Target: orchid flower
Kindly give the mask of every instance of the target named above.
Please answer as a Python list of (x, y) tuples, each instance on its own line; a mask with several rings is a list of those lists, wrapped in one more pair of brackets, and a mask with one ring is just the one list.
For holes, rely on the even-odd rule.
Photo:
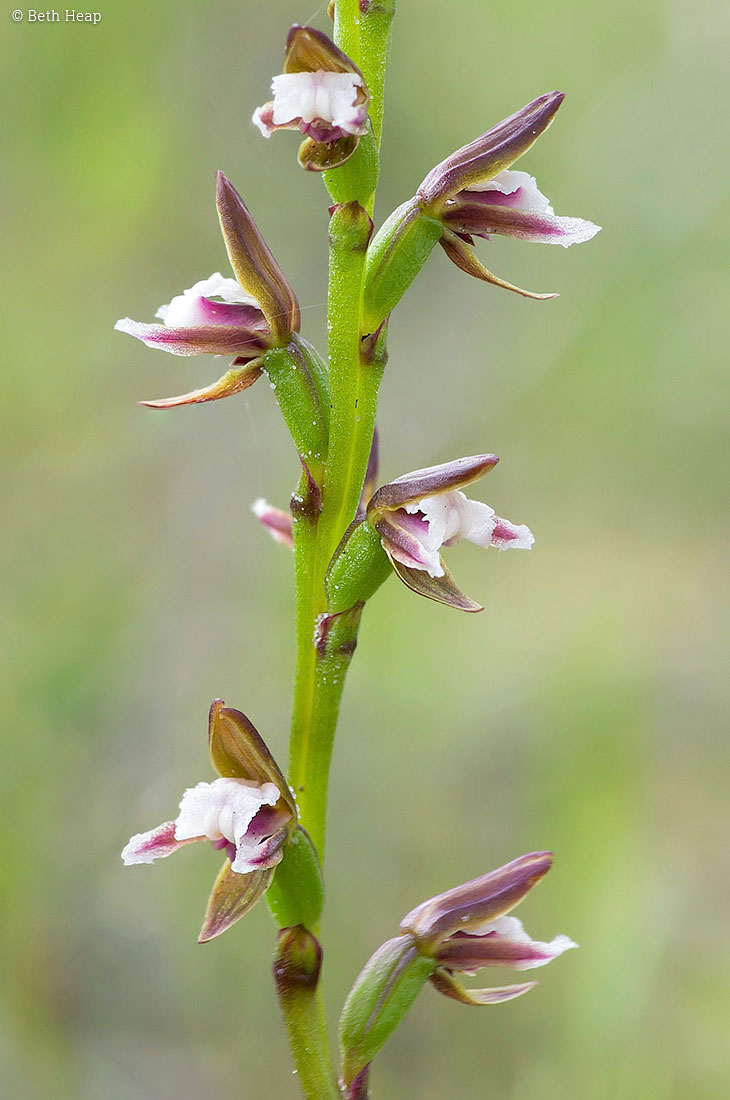
[(492, 508), (484, 503), (468, 499), (461, 488), (487, 473), (498, 463), (497, 455), (488, 454), (469, 457), (406, 474), (377, 490), (367, 505), (367, 520), (377, 533), (395, 572), (408, 587), (422, 595), (467, 611), (478, 611), (482, 608), (459, 589), (441, 558), (440, 551), (464, 539), (484, 548), (494, 547), (500, 550), (531, 548), (535, 539), (527, 526), (514, 524), (497, 516)]
[(213, 385), (175, 397), (141, 403), (154, 408), (165, 408), (217, 400), (247, 389), (262, 373), (263, 356), (272, 348), (285, 346), (299, 328), (300, 314), (296, 298), (239, 194), (223, 173), (219, 171), (217, 181), (217, 205), (223, 234), (235, 278), (225, 277), (218, 272), (196, 283), (156, 311), (161, 324), (145, 324), (126, 317), (116, 322), (115, 328), (136, 337), (148, 346), (182, 356), (205, 354), (234, 356), (229, 370)]
[(414, 196), (397, 208), (378, 231), (368, 249), (364, 303), (364, 332), (373, 334), (398, 303), (437, 243), (460, 269), (481, 280), (518, 293), (528, 298), (547, 299), (557, 295), (533, 293), (516, 286), (491, 273), (480, 261), (474, 248), (474, 236), (489, 240), (494, 235), (503, 235), (537, 243), (569, 245), (589, 241), (601, 228), (588, 220), (557, 216), (546, 196), (539, 189), (533, 175), (510, 168), (551, 124), (564, 96), (554, 91), (535, 100), (441, 162), (428, 173)]
[(201, 782), (184, 792), (177, 818), (131, 838), (121, 854), (125, 865), (148, 863), (168, 856), (192, 842), (208, 840), (215, 849), (224, 851), (226, 858), (212, 891), (199, 941), (204, 942), (224, 932), (253, 907), (268, 887), (297, 823), (297, 811), (293, 796), (280, 770), (257, 731), (241, 712), (226, 707), (221, 699), (211, 705), (209, 720), (209, 746), (212, 763), (220, 777), (211, 782)]
[(308, 170), (321, 171), (339, 166), (353, 154), (360, 138), (368, 132), (368, 93), (362, 73), (328, 36), (312, 27), (293, 25), (287, 38), (283, 72), (272, 79), (273, 100), (256, 109), (251, 119), (266, 139), (277, 130), (299, 130), (307, 140), (300, 146), (299, 161)]
[(544, 965), (577, 945), (565, 935), (558, 935), (549, 942), (533, 940), (518, 919), (507, 915), (549, 870), (553, 862), (552, 852), (536, 852), (519, 858), (493, 872), (450, 890), (419, 905), (404, 918), (400, 925), (402, 933), (412, 936), (420, 953), (432, 958), (437, 966), (430, 980), (439, 992), (469, 1005), (495, 1004), (519, 996), (534, 987), (535, 982), (477, 990), (466, 990), (454, 975), (460, 973), (471, 975), (488, 966), (498, 966), (518, 970), (530, 969)]
[(601, 228), (585, 219), (556, 216), (548, 199), (538, 188), (534, 177), (525, 172), (510, 170), (511, 164), (525, 153), (551, 123), (564, 97), (562, 93), (554, 92), (540, 97), (449, 157), (430, 172), (417, 192), (428, 213), (440, 217), (444, 229), (440, 244), (455, 264), (476, 277), (533, 298), (547, 298), (555, 296), (525, 291), (493, 275), (482, 266), (472, 248), (474, 235), (489, 240), (494, 233), (537, 243), (561, 244), (565, 247), (590, 240)]
[(480, 989), (466, 989), (457, 975), (472, 975), (488, 965), (523, 970), (543, 965), (577, 944), (562, 934), (547, 943), (530, 939), (519, 920), (507, 915), (548, 871), (553, 861), (551, 852), (536, 852), (519, 858), (493, 872), (427, 900), (410, 912), (400, 923), (400, 934), (382, 944), (372, 955), (356, 979), (344, 1007), (339, 1030), (343, 1070), (341, 1083), (346, 1100), (365, 1100), (371, 1062), (407, 1013), (427, 981), (443, 995), (468, 1005), (481, 1006), (502, 1003), (526, 993), (536, 985), (535, 981)]

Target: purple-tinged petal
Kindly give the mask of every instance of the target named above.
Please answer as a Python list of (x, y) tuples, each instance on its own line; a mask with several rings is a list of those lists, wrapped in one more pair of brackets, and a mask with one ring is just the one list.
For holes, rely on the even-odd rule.
[(424, 517), (418, 513), (413, 515), (400, 511), (377, 515), (371, 523), (381, 538), (382, 544), (388, 555), (407, 567), (428, 572), (432, 576), (444, 576), (445, 570), (438, 553), (438, 549), (430, 550), (423, 544), (428, 535), (428, 525)]
[[(273, 116), (274, 106), (273, 101), (269, 101), (259, 107), (257, 107), (253, 113), (251, 121), (259, 130), (263, 137), (269, 139), (274, 132), (279, 128), (273, 123)], [(290, 126), (285, 128), (293, 129), (298, 127)]]
[(157, 409), (164, 409), (219, 400), (234, 395), (247, 389), (260, 377), (263, 369), (259, 365), (262, 360), (258, 359), (239, 367), (232, 367), (219, 379), (209, 386), (170, 398), (139, 402), (140, 405)]
[(419, 939), (435, 943), (460, 930), (468, 931), (473, 927), (506, 914), (519, 903), (550, 869), (553, 859), (552, 852), (534, 852), (518, 858), (492, 872), (451, 889), (424, 902), (409, 913), (400, 924), (403, 931), (411, 933)]
[(469, 144), (458, 150), (434, 168), (423, 181), (418, 192), (425, 200), (429, 214), (440, 213), (444, 203), (465, 188), (492, 178), (522, 156), (551, 123), (564, 97), (562, 93), (554, 92), (541, 96)]
[(169, 821), (150, 831), (133, 836), (123, 850), (122, 858), (126, 866), (143, 863), (151, 863), (157, 859), (169, 856), (180, 848), (203, 838), (198, 836), (176, 841), (175, 834), (176, 821)]
[(262, 498), (258, 498), (251, 506), (251, 510), (259, 521), (268, 531), (274, 540), (293, 549), (293, 526), (291, 514), (272, 506)]
[(259, 330), (221, 323), (188, 327), (174, 327), (136, 322), (129, 318), (123, 318), (116, 322), (114, 329), (133, 336), (153, 348), (157, 348), (179, 356), (206, 354), (236, 355), (246, 352), (250, 358), (268, 350), (269, 342)]
[(499, 462), (498, 457), (492, 453), (466, 457), (403, 475), (378, 490), (374, 495), (368, 508), (370, 514), (377, 510), (395, 510), (426, 497), (462, 487), (485, 475)]
[(169, 328), (189, 328), (223, 323), (252, 328), (268, 334), (264, 316), (256, 301), (249, 296), (235, 279), (223, 276), (219, 271), (209, 277), (199, 281), (166, 304), (160, 307), (155, 316)]
[(557, 293), (538, 293), (527, 291), (496, 276), (487, 270), (478, 259), (473, 248), (456, 233), (446, 227), (440, 243), (449, 258), (455, 265), (468, 274), (481, 280), (514, 292), (531, 299), (540, 300), (545, 300), (557, 297)]
[(460, 234), (464, 233), (488, 238), (492, 233), (513, 237), (534, 243), (558, 244), (567, 247), (573, 244), (588, 241), (600, 231), (600, 227), (583, 219), (557, 216), (552, 212), (539, 213), (490, 204), (483, 201), (460, 200), (452, 206), (447, 206), (442, 213), (445, 226)]
[(439, 963), (449, 969), (473, 973), (484, 967), (497, 966), (520, 970), (535, 968), (546, 964), (567, 950), (578, 946), (566, 936), (558, 935), (551, 942), (533, 941), (516, 918), (502, 916), (491, 923), (494, 930), (476, 935), (457, 933), (448, 938), (438, 947), (437, 956)]
[(531, 982), (507, 986), (478, 989), (467, 989), (454, 976), (451, 972), (443, 968), (438, 968), (430, 978), (431, 983), (438, 992), (463, 1004), (471, 1006), (482, 1006), (502, 1003), (520, 996), (535, 987), (539, 983)]
[(300, 324), (300, 312), (296, 296), (259, 231), (254, 220), (236, 189), (222, 172), (217, 173), (217, 204), (221, 227), (232, 268), (240, 285), (252, 295), (259, 304), (274, 337), (280, 343), (286, 343), (292, 332), (298, 332)]
[(262, 312), (256, 305), (222, 302), (202, 296), (198, 299), (197, 307), (199, 311), (200, 324), (224, 324), (268, 334), (268, 327)]
[(511, 549), (531, 549), (535, 540), (529, 528), (525, 524), (517, 525), (500, 517), (496, 517), (496, 523), (491, 538), (491, 545), (501, 551)]
[(291, 813), (281, 800), (276, 806), (265, 806), (261, 808), (247, 829), (245, 836), (240, 839), (232, 859), (232, 867), (235, 872), (245, 874), (255, 870), (265, 870), (277, 866), (283, 856), (283, 848), (290, 836)]
[(211, 705), (209, 716), (209, 749), (213, 766), (220, 776), (249, 779), (259, 783), (271, 782), (278, 788), (281, 798), (287, 806), (294, 820), (296, 816), (296, 807), (289, 788), (279, 767), (255, 728), (242, 712), (227, 707), (220, 698)]
[(269, 886), (274, 873), (273, 869), (254, 871), (248, 874), (240, 874), (233, 871), (230, 861), (226, 859), (214, 885), (208, 904), (202, 928), (198, 938), (198, 943), (204, 943), (223, 933), (254, 907)]

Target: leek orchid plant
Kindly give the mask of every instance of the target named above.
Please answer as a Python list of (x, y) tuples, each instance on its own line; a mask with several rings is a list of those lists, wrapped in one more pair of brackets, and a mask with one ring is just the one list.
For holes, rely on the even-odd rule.
[[(207, 739), (216, 778), (204, 778), (184, 791), (176, 818), (132, 837), (122, 853), (125, 865), (150, 863), (204, 841), (224, 858), (206, 907), (201, 943), (229, 930), (264, 896), (278, 930), (272, 970), (298, 1080), (305, 1100), (362, 1100), (369, 1095), (372, 1062), (426, 983), (469, 1006), (500, 1004), (530, 990), (533, 982), (468, 991), (461, 978), (493, 965), (520, 970), (541, 966), (575, 945), (566, 936), (534, 941), (510, 912), (552, 865), (551, 853), (532, 853), (417, 906), (402, 920), (399, 934), (379, 947), (353, 984), (340, 1023), (341, 1063), (336, 1067), (329, 1044), (321, 991), (323, 868), (329, 769), (341, 695), (366, 604), (394, 574), (415, 594), (470, 613), (482, 608), (455, 583), (446, 560), (460, 540), (496, 550), (530, 549), (535, 539), (527, 525), (502, 518), (487, 504), (464, 491), (496, 466), (497, 455), (485, 453), (431, 465), (379, 485), (375, 423), (380, 382), (386, 367), (389, 318), (438, 243), (461, 271), (529, 298), (551, 297), (522, 290), (484, 268), (475, 244), (504, 234), (529, 242), (570, 245), (591, 240), (599, 227), (581, 218), (557, 216), (532, 175), (513, 166), (552, 123), (564, 97), (556, 91), (543, 95), (441, 161), (376, 232), (372, 218), (379, 171), (385, 71), (395, 0), (332, 0), (333, 36), (310, 26), (294, 26), (286, 39), (282, 71), (271, 80), (273, 99), (253, 111), (253, 122), (265, 138), (282, 129), (300, 133), (299, 165), (323, 176), (329, 210), (328, 350), (324, 357), (303, 337), (298, 299), (239, 193), (222, 171), (217, 174), (216, 204), (231, 272), (180, 280), (190, 286), (158, 309), (153, 324), (122, 318), (115, 327), (153, 348), (179, 356), (225, 355), (229, 365), (218, 380), (181, 396), (141, 402), (158, 410), (234, 397), (266, 374), (296, 449), (298, 479), (288, 511), (256, 499), (251, 510), (275, 540), (293, 551), (296, 663), (288, 767), (281, 768), (247, 716), (216, 699), (210, 710)], [(484, 557), (485, 585), (498, 583), (500, 555)]]

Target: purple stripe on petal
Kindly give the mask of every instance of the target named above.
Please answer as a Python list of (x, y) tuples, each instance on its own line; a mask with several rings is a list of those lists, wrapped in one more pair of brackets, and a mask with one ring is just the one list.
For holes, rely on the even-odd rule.
[[(443, 218), (445, 226), (461, 234), (466, 233), (483, 237), (493, 234), (500, 234), (536, 243), (560, 244), (564, 247), (589, 240), (600, 231), (600, 227), (586, 220), (508, 208), (500, 205), (483, 201), (472, 201), (471, 196), (469, 201), (460, 201), (444, 210)], [(498, 192), (487, 192), (491, 196)]]
[(202, 354), (216, 354), (233, 355), (247, 353), (247, 357), (251, 358), (269, 349), (270, 343), (259, 331), (225, 324), (177, 328), (154, 324), (145, 324), (124, 317), (116, 323), (115, 329), (133, 336), (153, 348), (158, 348), (179, 356), (188, 356)]
[(438, 960), (441, 965), (457, 971), (474, 972), (486, 966), (501, 966), (512, 969), (529, 969), (545, 965), (568, 949), (577, 946), (565, 937), (558, 937), (550, 943), (515, 940), (495, 934), (481, 936), (452, 937), (440, 945), (438, 952)]
[[(489, 188), (484, 190), (470, 189), (463, 192), (461, 201), (476, 203), (482, 205), (491, 205), (508, 208), (519, 209), (523, 206), (526, 198), (526, 190), (522, 187), (518, 187), (513, 191), (507, 194), (501, 192), (494, 188)], [(449, 209), (448, 203), (443, 213)], [(460, 201), (458, 195), (456, 201)]]
[(226, 325), (234, 325), (243, 329), (251, 329), (255, 331), (268, 334), (268, 326), (261, 310), (256, 306), (245, 303), (226, 303), (202, 296), (197, 299), (197, 307), (201, 324)]
[[(378, 518), (374, 524), (375, 529), (381, 537), (384, 547), (388, 553), (410, 568), (425, 570), (431, 565), (432, 555), (425, 550), (419, 536), (428, 532), (428, 522), (419, 514), (411, 516), (404, 512), (410, 530), (400, 523), (401, 513), (389, 513)], [(390, 517), (395, 517), (394, 523)]]
[(125, 865), (141, 863), (150, 863), (159, 858), (165, 858), (187, 844), (192, 843), (203, 838), (197, 837), (179, 841), (175, 839), (175, 833), (176, 821), (171, 821), (163, 824), (154, 829), (142, 834), (137, 834), (131, 838), (121, 854)]

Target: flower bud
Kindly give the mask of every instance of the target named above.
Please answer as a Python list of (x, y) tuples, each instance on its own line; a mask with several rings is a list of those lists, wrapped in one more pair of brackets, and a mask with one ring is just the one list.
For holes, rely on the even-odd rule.
[(314, 990), (318, 984), (322, 961), (322, 949), (316, 937), (303, 926), (284, 927), (278, 935), (273, 966), (275, 981), (280, 999), (284, 1000), (301, 990)]
[(362, 1074), (409, 1011), (418, 994), (435, 969), (435, 962), (419, 954), (412, 936), (406, 935), (387, 941), (373, 955), (356, 980), (348, 996), (341, 1016), (339, 1032), (343, 1066), (343, 1083), (348, 1088)]

